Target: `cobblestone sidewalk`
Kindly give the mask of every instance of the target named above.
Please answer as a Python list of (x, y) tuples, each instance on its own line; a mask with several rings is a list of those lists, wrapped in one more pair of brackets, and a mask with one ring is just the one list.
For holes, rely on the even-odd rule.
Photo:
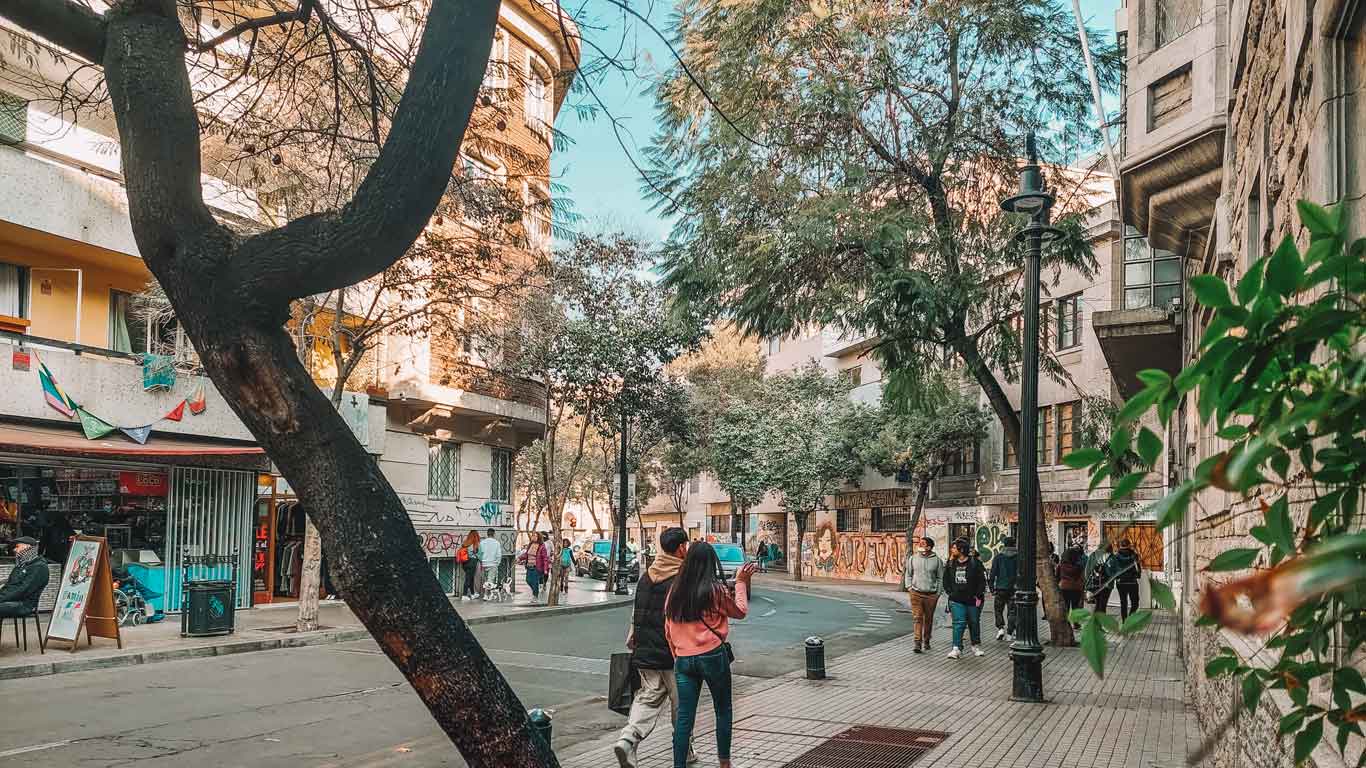
[[(1199, 726), (1184, 701), (1175, 617), (1160, 616), (1142, 634), (1110, 647), (1106, 679), (1095, 679), (1078, 649), (1045, 649), (1044, 683), (1049, 705), (1010, 702), (1011, 667), (1007, 644), (995, 642), (989, 610), (983, 613), (986, 657), (949, 660), (949, 624), (941, 613), (932, 654), (915, 655), (906, 637), (846, 656), (829, 667), (829, 679), (817, 682), (792, 677), (737, 698), (732, 756), (736, 768), (781, 768), (855, 725), (939, 732), (913, 744), (924, 750), (914, 768), (1014, 768), (1179, 768), (1200, 740)], [(867, 745), (877, 734), (865, 731), (827, 744), (827, 761), (804, 762), (800, 765), (903, 766), (907, 761), (863, 762), (872, 756)], [(663, 724), (639, 749), (639, 768), (666, 768), (671, 765), (670, 732)], [(716, 765), (711, 705), (704, 696), (693, 744), (707, 765)], [(608, 738), (574, 755), (560, 758), (570, 768), (601, 768), (615, 765)], [(831, 759), (831, 745), (840, 747), (838, 760)]]

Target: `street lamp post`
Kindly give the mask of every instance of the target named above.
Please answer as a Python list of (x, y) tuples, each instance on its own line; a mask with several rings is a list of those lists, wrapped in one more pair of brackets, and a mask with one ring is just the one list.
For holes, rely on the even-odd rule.
[(621, 428), (621, 441), (619, 461), (620, 485), (619, 505), (620, 517), (618, 528), (617, 559), (615, 585), (615, 595), (628, 595), (626, 562), (627, 524), (627, 514), (629, 494), (627, 453), (628, 445), (628, 420), (623, 408)]
[(1044, 702), (1041, 667), (1045, 655), (1038, 636), (1037, 607), (1037, 529), (1039, 506), (1037, 466), (1039, 339), (1040, 258), (1043, 242), (1061, 237), (1061, 231), (1049, 225), (1049, 215), (1054, 199), (1044, 188), (1033, 132), (1026, 137), (1028, 163), (1020, 170), (1020, 192), (1000, 203), (1005, 211), (1028, 215), (1030, 223), (1016, 235), (1027, 238), (1028, 246), (1025, 259), (1022, 358), (1021, 428), (1019, 451), (1018, 539), (1020, 558), (1015, 596), (1016, 634), (1010, 653), (1013, 665), (1013, 700), (1029, 702)]

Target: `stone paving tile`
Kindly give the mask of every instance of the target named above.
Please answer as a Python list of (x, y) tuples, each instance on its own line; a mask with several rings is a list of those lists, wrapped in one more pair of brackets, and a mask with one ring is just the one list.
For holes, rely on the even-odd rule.
[[(1007, 644), (985, 639), (986, 657), (947, 660), (948, 627), (936, 628), (934, 653), (914, 655), (908, 638), (900, 638), (841, 658), (828, 666), (829, 680), (811, 682), (796, 676), (737, 698), (732, 753), (736, 768), (779, 768), (843, 729), (858, 724), (946, 732), (950, 736), (915, 763), (915, 768), (1014, 768), (1179, 768), (1199, 740), (1199, 727), (1184, 701), (1175, 617), (1161, 616), (1142, 634), (1110, 647), (1106, 678), (1096, 679), (1078, 649), (1048, 649), (1043, 671), (1047, 706), (1009, 701), (1011, 669)], [(666, 768), (671, 765), (670, 733), (662, 726), (639, 749), (639, 768)], [(707, 766), (716, 764), (711, 703), (703, 698), (693, 744)], [(561, 761), (568, 768), (598, 768), (613, 764), (609, 738)]]

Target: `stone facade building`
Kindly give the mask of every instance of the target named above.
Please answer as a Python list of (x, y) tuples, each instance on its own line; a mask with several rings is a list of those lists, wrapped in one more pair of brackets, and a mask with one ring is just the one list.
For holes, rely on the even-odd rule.
[[(1179, 258), (1184, 277), (1213, 273), (1233, 282), (1289, 234), (1303, 248), (1309, 242), (1295, 211), (1296, 200), (1346, 204), (1351, 237), (1366, 235), (1366, 100), (1358, 93), (1366, 79), (1365, 8), (1350, 0), (1139, 0), (1118, 11), (1116, 25), (1127, 51), (1121, 202), (1124, 221), (1156, 251)], [(1202, 591), (1213, 582), (1201, 570), (1216, 555), (1232, 547), (1255, 545), (1247, 532), (1258, 518), (1237, 495), (1210, 489), (1193, 504), (1181, 534), (1191, 542), (1183, 551), (1182, 571), (1200, 576), (1185, 580), (1181, 594), (1188, 687), (1207, 733), (1231, 722), (1207, 764), (1217, 766), (1292, 766), (1290, 743), (1276, 736), (1277, 723), (1290, 701), (1277, 691), (1263, 698), (1254, 714), (1241, 713), (1240, 693), (1231, 679), (1205, 680), (1204, 664), (1227, 645), (1254, 665), (1271, 661), (1262, 649), (1264, 640), (1193, 625)], [(1208, 319), (1187, 294), (1164, 314), (1120, 309), (1096, 319), (1109, 357), (1142, 357), (1142, 366), (1175, 371), (1190, 361)], [(1183, 479), (1203, 460), (1227, 447), (1196, 419), (1190, 397), (1168, 436), (1177, 475)], [(1342, 765), (1329, 732), (1310, 761), (1320, 768)]]

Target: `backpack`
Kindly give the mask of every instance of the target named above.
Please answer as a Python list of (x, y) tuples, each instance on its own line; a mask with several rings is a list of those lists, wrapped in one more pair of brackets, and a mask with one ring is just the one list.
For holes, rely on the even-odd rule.
[(463, 564), (469, 562), (469, 552), (467, 546), (463, 546), (458, 550), (456, 558), (459, 563)]

